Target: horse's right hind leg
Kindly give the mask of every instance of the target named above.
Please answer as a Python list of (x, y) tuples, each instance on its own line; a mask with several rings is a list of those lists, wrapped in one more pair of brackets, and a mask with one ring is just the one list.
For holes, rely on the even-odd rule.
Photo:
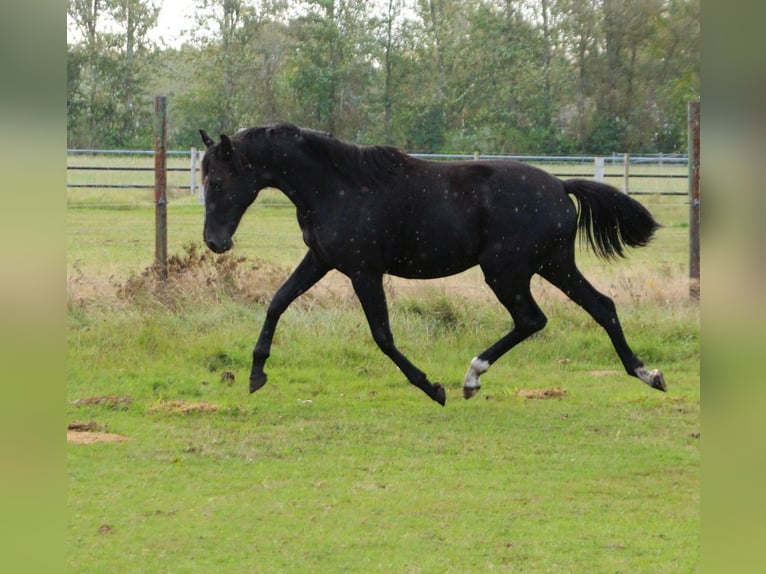
[(666, 384), (662, 372), (656, 369), (649, 372), (630, 348), (626, 340), (616, 312), (613, 300), (601, 293), (592, 286), (573, 263), (553, 265), (539, 271), (540, 275), (562, 290), (566, 295), (590, 314), (596, 322), (604, 328), (610, 338), (615, 349), (622, 362), (627, 373), (638, 378), (651, 387), (666, 392)]

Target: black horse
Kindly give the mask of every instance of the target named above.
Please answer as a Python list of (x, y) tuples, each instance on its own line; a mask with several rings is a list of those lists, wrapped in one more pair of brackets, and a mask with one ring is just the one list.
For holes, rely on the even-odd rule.
[[(447, 396), (441, 383), (433, 383), (396, 348), (391, 331), (382, 280), (384, 273), (407, 278), (434, 278), (456, 274), (478, 264), (490, 288), (512, 316), (513, 329), (471, 361), (462, 388), (466, 399), (480, 390), (479, 376), (510, 349), (546, 325), (547, 320), (530, 293), (530, 279), (538, 273), (582, 307), (605, 329), (628, 374), (661, 391), (667, 390), (660, 370), (648, 371), (627, 344), (612, 300), (595, 289), (575, 265), (575, 239), (578, 229), (598, 255), (607, 260), (624, 255), (624, 246), (640, 247), (648, 243), (659, 226), (648, 211), (636, 201), (608, 185), (580, 179), (563, 181), (535, 167), (508, 160), (444, 162), (423, 161), (388, 146), (356, 146), (319, 132), (286, 124), (246, 129), (231, 137), (222, 134), (219, 144), (199, 130), (207, 149), (202, 162), (205, 203), (204, 241), (213, 252), (222, 253), (233, 247), (232, 238), (242, 217), (263, 187), (279, 188), (295, 206), (308, 253), (272, 299), (254, 350), (249, 392), (257, 391), (267, 380), (264, 368), (279, 318), (290, 304), (334, 268), (349, 277), (365, 314), (375, 342), (413, 384), (443, 406)], [(568, 196), (576, 198), (578, 210)]]

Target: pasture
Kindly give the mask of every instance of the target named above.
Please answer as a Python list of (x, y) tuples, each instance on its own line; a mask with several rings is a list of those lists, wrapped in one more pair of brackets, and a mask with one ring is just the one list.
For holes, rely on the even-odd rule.
[(269, 384), (252, 396), (247, 390), (250, 355), (270, 294), (304, 253), (292, 208), (268, 193), (244, 216), (233, 253), (216, 257), (201, 247), (202, 208), (182, 193), (172, 193), (168, 214), (171, 273), (167, 286), (158, 285), (148, 271), (154, 248), (154, 213), (144, 192), (107, 192), (111, 206), (90, 192), (72, 192), (67, 217), (68, 321), (67, 420), (80, 429), (68, 444), (68, 567), (81, 572), (427, 572), (690, 572), (699, 569), (700, 418), (699, 308), (687, 298), (688, 212), (682, 198), (641, 197), (664, 226), (650, 246), (631, 252), (629, 259), (605, 265), (581, 249), (578, 259), (587, 277), (615, 299), (628, 341), (650, 368), (664, 369), (669, 391), (664, 395), (625, 375), (605, 334), (586, 314), (540, 281), (534, 291), (549, 320), (547, 328), (509, 353), (484, 376), (481, 394), (469, 401), (462, 400), (461, 383), (470, 358), (508, 328), (508, 316), (488, 292), (476, 270), (435, 282), (388, 281), (392, 327), (400, 348), (448, 389), (447, 407), (439, 407), (411, 386), (374, 344), (345, 278), (331, 274), (292, 307), (280, 322), (269, 366)]

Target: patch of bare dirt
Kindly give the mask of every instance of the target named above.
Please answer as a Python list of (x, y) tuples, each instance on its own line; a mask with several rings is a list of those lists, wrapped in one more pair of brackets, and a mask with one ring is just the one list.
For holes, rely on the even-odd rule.
[(84, 405), (105, 405), (112, 408), (125, 407), (129, 406), (132, 402), (133, 398), (129, 396), (125, 397), (113, 395), (108, 396), (88, 397), (74, 400), (70, 403), (75, 406)]
[(216, 412), (219, 406), (203, 401), (192, 402), (181, 400), (165, 400), (154, 406), (149, 408), (149, 413), (157, 413), (159, 412), (177, 414), (206, 413)]
[(541, 389), (520, 389), (517, 391), (517, 395), (527, 399), (539, 400), (544, 399), (562, 398), (568, 396), (568, 392), (560, 387), (553, 387), (555, 388)]
[(91, 444), (99, 442), (122, 442), (133, 439), (128, 437), (114, 433), (106, 432), (105, 427), (93, 421), (85, 422), (74, 421), (68, 424), (67, 433), (67, 442), (77, 444)]
[(129, 441), (134, 439), (129, 437), (113, 433), (97, 431), (89, 431), (71, 430), (67, 429), (67, 442), (75, 444), (91, 444), (103, 442), (109, 442), (111, 443)]

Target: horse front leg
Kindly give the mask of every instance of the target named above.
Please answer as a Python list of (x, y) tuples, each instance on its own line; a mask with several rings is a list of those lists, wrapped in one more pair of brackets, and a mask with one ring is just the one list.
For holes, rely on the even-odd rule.
[(286, 281), (278, 290), (270, 302), (262, 328), (253, 352), (253, 360), (250, 377), (250, 393), (254, 392), (261, 388), (267, 381), (267, 376), (264, 370), (265, 363), (269, 356), (274, 334), (280, 317), (294, 300), (309, 289), (328, 273), (327, 272), (331, 269), (310, 250), (301, 262)]
[(420, 389), (433, 400), (444, 406), (446, 402), (446, 391), (440, 383), (430, 383), (424, 373), (416, 367), (396, 348), (390, 327), (388, 311), (385, 295), (382, 283), (382, 276), (375, 276), (362, 275), (351, 278), (355, 292), (361, 304), (368, 322), (373, 338), (380, 349), (385, 354), (396, 364), (406, 377), (409, 382)]

